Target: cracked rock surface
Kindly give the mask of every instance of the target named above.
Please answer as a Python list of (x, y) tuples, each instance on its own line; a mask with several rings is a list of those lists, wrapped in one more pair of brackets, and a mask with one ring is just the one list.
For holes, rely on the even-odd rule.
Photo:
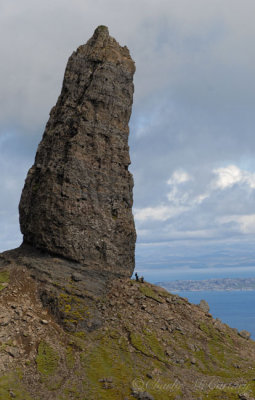
[(106, 271), (118, 277), (131, 277), (134, 267), (134, 256), (136, 236), (132, 212), (133, 196), (133, 178), (128, 169), (130, 162), (128, 141), (129, 131), (128, 123), (130, 118), (133, 99), (133, 77), (135, 66), (127, 47), (122, 47), (109, 34), (107, 27), (99, 26), (95, 31), (93, 36), (86, 44), (79, 47), (70, 57), (66, 68), (62, 90), (56, 105), (52, 110), (41, 142), (38, 148), (34, 164), (28, 173), (20, 202), (20, 224), (25, 243), (35, 247), (80, 263), (89, 270), (101, 272)]

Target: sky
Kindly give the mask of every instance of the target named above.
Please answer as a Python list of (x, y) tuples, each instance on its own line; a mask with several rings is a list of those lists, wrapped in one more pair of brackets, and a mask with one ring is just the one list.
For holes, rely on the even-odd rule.
[(134, 213), (138, 237), (136, 249), (136, 270), (149, 281), (236, 276), (255, 276), (254, 236), (255, 232), (255, 78), (255, 47), (254, 0), (142, 0), (71, 0), (43, 0), (0, 0), (0, 48), (1, 52), (0, 75), (0, 169), (1, 173), (0, 198), (0, 252), (19, 246), (22, 240), (18, 219), (18, 203), (28, 168), (33, 164), (36, 148), (41, 139), (50, 111), (60, 93), (65, 66), (68, 58), (75, 49), (89, 39), (98, 25), (107, 25), (111, 34), (122, 45), (127, 45), (136, 64), (134, 105), (130, 125), (130, 149), (132, 164), (130, 169), (134, 176)]

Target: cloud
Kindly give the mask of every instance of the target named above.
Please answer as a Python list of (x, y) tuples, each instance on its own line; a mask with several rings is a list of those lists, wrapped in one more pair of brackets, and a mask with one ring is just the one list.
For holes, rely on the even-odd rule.
[[(245, 5), (237, 0), (214, 0), (205, 4), (204, 0), (131, 0), (127, 2), (122, 0), (86, 0), (63, 0), (36, 2), (32, 0), (3, 0), (0, 5), (1, 64), (0, 69), (0, 147), (1, 193), (0, 200), (1, 248), (8, 247), (21, 240), (18, 223), (17, 207), (26, 172), (31, 165), (51, 107), (56, 103), (68, 57), (79, 45), (86, 42), (98, 24), (109, 25), (110, 33), (123, 45), (127, 44), (136, 63), (134, 107), (130, 125), (131, 172), (135, 175), (134, 204), (139, 243), (162, 243), (164, 251), (155, 246), (152, 254), (144, 259), (149, 263), (160, 258), (161, 253), (172, 254), (191, 254), (195, 247), (199, 253), (206, 252), (213, 242), (216, 250), (229, 244), (229, 254), (234, 251), (236, 258), (254, 248), (252, 242), (255, 195), (254, 118), (255, 84), (254, 76), (255, 62), (254, 42), (255, 38), (255, 25), (253, 20), (254, 0), (246, 0)], [(142, 249), (137, 245), (137, 261)]]
[(222, 168), (218, 168), (213, 171), (216, 176), (217, 174), (217, 177), (213, 185), (215, 188), (224, 189), (229, 188), (236, 184), (244, 184), (248, 185), (251, 189), (255, 189), (255, 173), (252, 173), (248, 171), (242, 171), (241, 169), (234, 165), (230, 165)]
[(179, 170), (174, 171), (174, 172), (170, 178), (168, 179), (167, 184), (170, 185), (177, 185), (190, 181), (192, 178), (188, 173), (184, 171), (179, 169)]
[[(226, 235), (233, 238), (237, 235), (241, 236), (255, 233), (255, 229), (254, 206), (250, 207), (250, 203), (255, 197), (254, 173), (249, 171), (243, 170), (234, 164), (229, 166), (216, 168), (211, 171), (210, 180), (199, 186), (199, 178), (192, 175), (183, 169), (175, 170), (167, 181), (167, 185), (171, 185), (171, 191), (166, 194), (166, 198), (162, 198), (160, 205), (153, 207), (147, 207), (139, 209), (135, 209), (135, 218), (139, 230), (140, 242), (152, 240), (164, 241), (169, 240), (218, 240)], [(247, 209), (251, 209), (251, 213), (247, 214)], [(155, 223), (156, 221), (160, 222), (160, 225)], [(231, 204), (228, 202), (232, 200)]]
[(161, 205), (157, 207), (149, 207), (141, 209), (136, 209), (134, 210), (134, 214), (136, 221), (145, 221), (148, 219), (160, 221), (165, 221), (184, 212), (186, 208), (182, 207), (174, 207)]
[(244, 215), (238, 218), (238, 222), (240, 223), (240, 227), (241, 231), (245, 234), (254, 234), (255, 232), (255, 214), (250, 214), (252, 215)]
[(250, 214), (248, 215), (230, 215), (220, 218), (220, 222), (224, 224), (233, 223), (234, 223), (240, 226), (239, 227), (240, 231), (244, 234), (254, 234), (255, 232), (255, 214)]

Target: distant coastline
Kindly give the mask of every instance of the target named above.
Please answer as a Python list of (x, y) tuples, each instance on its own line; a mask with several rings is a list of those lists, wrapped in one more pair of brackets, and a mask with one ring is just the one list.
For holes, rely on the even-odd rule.
[(167, 282), (157, 282), (156, 284), (170, 291), (251, 291), (255, 290), (255, 278), (222, 278), (218, 279), (196, 280), (179, 280)]

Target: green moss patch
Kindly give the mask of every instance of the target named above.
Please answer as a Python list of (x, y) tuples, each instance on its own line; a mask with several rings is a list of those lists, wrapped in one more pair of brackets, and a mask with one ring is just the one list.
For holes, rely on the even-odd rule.
[(148, 356), (150, 356), (152, 355), (148, 348), (146, 347), (144, 339), (142, 335), (138, 333), (134, 332), (131, 332), (130, 335), (130, 340), (132, 345), (135, 349)]
[(203, 399), (214, 400), (235, 400), (240, 399), (236, 390), (220, 390), (217, 389), (210, 391), (208, 394), (204, 395)]
[(32, 398), (29, 394), (25, 389), (22, 383), (22, 377), (19, 373), (15, 372), (10, 373), (10, 374), (0, 377), (0, 399), (7, 400), (11, 400), (14, 398), (17, 400), (32, 400)]
[(76, 326), (81, 322), (89, 318), (90, 314), (88, 307), (84, 304), (84, 300), (79, 297), (75, 295), (69, 294), (63, 292), (63, 293), (60, 294), (59, 299), (59, 308), (64, 318), (63, 318), (67, 328), (72, 326)]
[(45, 342), (41, 342), (39, 345), (38, 349), (38, 353), (36, 358), (37, 368), (43, 377), (48, 377), (54, 375), (55, 375), (56, 371), (58, 367), (59, 359), (59, 357), (56, 351), (52, 349), (50, 345)]
[[(127, 348), (127, 342), (123, 339), (116, 340), (111, 338), (107, 334), (99, 339), (91, 351), (86, 351), (81, 354), (81, 361), (83, 368), (83, 372), (86, 377), (84, 381), (84, 393), (87, 393), (87, 399), (113, 400), (123, 398), (129, 394), (134, 372), (134, 366), (132, 365), (130, 355)], [(104, 387), (108, 385), (107, 389)]]
[(8, 284), (10, 279), (10, 275), (9, 271), (1, 271), (0, 274), (0, 291), (4, 289), (6, 286), (6, 284)]
[(195, 394), (197, 398), (212, 400), (236, 400), (240, 398), (239, 395), (245, 393), (246, 393), (249, 398), (254, 396), (254, 392), (255, 386), (254, 381), (249, 382), (245, 383), (243, 379), (241, 381), (237, 380), (237, 381), (230, 380), (226, 380), (218, 381), (213, 378), (203, 382), (203, 377), (201, 380), (201, 386), (205, 387), (201, 391), (197, 391)]
[(162, 303), (164, 303), (163, 302), (158, 295), (151, 287), (141, 284), (139, 287), (140, 292), (147, 297), (157, 301), (157, 302)]
[(73, 369), (74, 368), (75, 360), (74, 352), (72, 346), (68, 346), (66, 350), (66, 364), (69, 369)]
[(160, 361), (165, 362), (167, 362), (167, 360), (164, 353), (164, 350), (160, 344), (155, 334), (152, 332), (148, 330), (144, 330), (142, 334), (137, 332), (130, 332), (130, 341), (134, 348), (139, 351), (145, 355), (156, 358)]

